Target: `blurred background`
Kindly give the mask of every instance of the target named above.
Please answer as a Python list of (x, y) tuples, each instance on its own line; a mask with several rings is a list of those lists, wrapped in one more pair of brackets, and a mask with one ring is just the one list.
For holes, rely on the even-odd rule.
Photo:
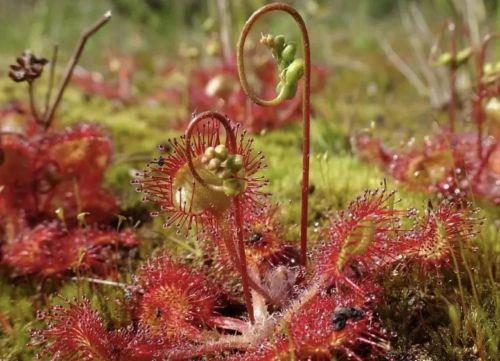
[[(305, 17), (312, 38), (313, 62), (326, 68), (331, 86), (324, 89), (329, 106), (328, 110), (348, 121), (349, 126), (365, 126), (374, 120), (392, 119), (395, 125), (406, 123), (404, 129), (411, 128), (414, 122), (402, 121), (398, 104), (404, 104), (407, 113), (410, 105), (413, 120), (439, 116), (434, 113), (446, 105), (447, 91), (443, 86), (444, 69), (437, 69), (428, 64), (428, 56), (444, 21), (452, 17), (463, 29), (470, 29), (470, 42), (477, 43), (481, 34), (493, 29), (500, 19), (500, 8), (498, 0), (361, 0), (357, 1), (337, 0), (290, 1)], [(59, 45), (59, 65), (65, 64), (81, 31), (94, 22), (109, 8), (113, 13), (113, 20), (90, 41), (80, 62), (81, 66), (102, 73), (105, 78), (112, 79), (119, 65), (113, 58), (132, 57), (135, 63), (132, 85), (136, 92), (144, 92), (167, 80), (155, 76), (167, 63), (175, 65), (183, 72), (189, 64), (185, 58), (196, 59), (197, 64), (213, 64), (222, 58), (232, 56), (239, 31), (250, 13), (268, 1), (256, 0), (187, 0), (183, 1), (157, 0), (138, 1), (130, 0), (92, 0), (77, 2), (64, 0), (24, 1), (0, 0), (0, 75), (5, 75), (14, 56), (27, 48), (42, 57), (50, 58), (54, 44)], [(256, 36), (262, 32), (279, 33), (285, 30), (298, 40), (298, 34), (289, 18), (272, 14), (260, 23), (253, 32)], [(459, 79), (462, 88), (467, 88), (467, 75)], [(350, 107), (353, 102), (367, 105), (357, 110)]]

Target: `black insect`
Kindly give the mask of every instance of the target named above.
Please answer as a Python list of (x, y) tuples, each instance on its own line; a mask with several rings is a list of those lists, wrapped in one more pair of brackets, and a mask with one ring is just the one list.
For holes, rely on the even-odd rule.
[(164, 166), (165, 162), (165, 159), (164, 158), (160, 156), (157, 161), (158, 166)]
[(263, 241), (263, 235), (260, 233), (253, 233), (247, 240), (248, 245), (257, 246)]
[(332, 323), (334, 331), (340, 331), (344, 329), (348, 320), (351, 319), (354, 321), (358, 321), (362, 319), (364, 315), (363, 311), (355, 308), (349, 307), (338, 307), (334, 312), (332, 316)]

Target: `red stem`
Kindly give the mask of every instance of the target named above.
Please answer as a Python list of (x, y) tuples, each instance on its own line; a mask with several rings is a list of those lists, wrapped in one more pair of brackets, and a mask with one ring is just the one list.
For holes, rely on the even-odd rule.
[(246, 259), (244, 239), (243, 236), (243, 226), (241, 205), (239, 195), (237, 195), (233, 198), (234, 212), (235, 222), (237, 233), (238, 249), (241, 271), (242, 278), (243, 282), (244, 296), (247, 309), (251, 323), (255, 323), (254, 311), (253, 309), (252, 298), (250, 293), (249, 282), (248, 268)]
[[(193, 176), (203, 187), (207, 185), (197, 172), (193, 164), (191, 148), (191, 139), (192, 133), (198, 123), (206, 119), (214, 119), (220, 122), (225, 129), (229, 147), (229, 151), (234, 154), (237, 152), (236, 137), (233, 129), (228, 118), (222, 114), (214, 111), (207, 111), (197, 115), (192, 119), (187, 128), (185, 133), (186, 151), (188, 166)], [(235, 260), (239, 267), (238, 268), (242, 278), (243, 292), (245, 302), (250, 321), (253, 323), (255, 322), (251, 295), (250, 291), (248, 270), (247, 266), (243, 235), (243, 225), (241, 213), (241, 207), (238, 196), (233, 197), (235, 224), (237, 230), (239, 254), (236, 255)], [(228, 252), (231, 252), (232, 245), (228, 244)]]
[[(239, 253), (236, 248), (232, 240), (231, 235), (223, 234), (221, 237), (233, 263), (233, 266), (239, 271), (239, 264), (240, 258)], [(281, 306), (281, 303), (277, 300), (273, 299), (271, 295), (260, 286), (257, 282), (252, 279), (252, 277), (248, 276), (248, 282), (250, 287), (263, 296), (266, 302), (273, 304), (277, 306)], [(246, 264), (246, 256), (245, 258), (245, 266)]]
[(252, 14), (245, 24), (240, 35), (237, 48), (238, 64), (238, 68), (241, 84), (248, 97), (255, 103), (262, 106), (268, 106), (270, 102), (260, 98), (251, 90), (245, 75), (243, 56), (245, 41), (254, 23), (262, 16), (267, 13), (274, 11), (282, 11), (287, 13), (293, 17), (300, 29), (304, 51), (304, 73), (303, 108), (303, 156), (302, 175), (301, 198), (301, 222), (300, 226), (301, 260), (301, 264), (305, 266), (307, 258), (307, 249), (308, 237), (307, 233), (308, 223), (309, 178), (310, 138), (310, 96), (311, 72), (310, 45), (308, 33), (304, 20), (298, 12), (290, 5), (283, 3), (274, 3), (263, 6)]

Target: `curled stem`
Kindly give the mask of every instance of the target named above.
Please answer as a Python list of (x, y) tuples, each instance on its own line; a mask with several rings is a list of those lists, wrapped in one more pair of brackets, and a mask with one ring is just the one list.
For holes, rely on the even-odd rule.
[(487, 95), (487, 91), (486, 86), (483, 81), (486, 58), (486, 54), (488, 47), (492, 40), (500, 38), (500, 33), (488, 33), (482, 40), (476, 65), (476, 77), (477, 81), (476, 88), (476, 92), (473, 98), (473, 117), (476, 123), (477, 129), (477, 150), (479, 159), (483, 159), (482, 138), (484, 118), (483, 101)]
[(44, 125), (45, 130), (49, 128), (54, 117), (55, 112), (61, 100), (65, 90), (71, 78), (75, 68), (80, 58), (88, 39), (101, 28), (110, 20), (112, 15), (110, 11), (108, 11), (92, 26), (83, 32), (80, 37), (76, 47), (68, 64), (62, 81), (56, 94), (56, 97), (53, 103), (45, 114)]
[[(246, 306), (250, 321), (253, 323), (255, 322), (250, 289), (250, 277), (249, 279), (243, 236), (243, 230), (242, 213), (239, 195), (234, 195), (233, 200), (235, 221), (235, 225), (237, 230), (238, 248), (238, 254), (232, 255), (242, 278), (243, 292)], [(197, 115), (192, 119), (185, 132), (186, 154), (188, 166), (193, 176), (201, 185), (207, 187), (206, 183), (197, 172), (193, 164), (191, 148), (191, 139), (192, 133), (198, 123), (206, 119), (214, 119), (221, 123), (225, 129), (230, 152), (234, 154), (237, 153), (236, 136), (228, 118), (220, 113), (212, 111), (207, 111)], [(227, 247), (230, 254), (233, 245), (228, 244)]]
[(241, 84), (247, 96), (256, 104), (262, 106), (276, 106), (283, 102), (286, 98), (283, 86), (277, 96), (273, 99), (269, 100), (261, 99), (251, 88), (249, 84), (245, 73), (244, 56), (244, 47), (246, 39), (252, 27), (259, 18), (265, 14), (274, 11), (282, 11), (288, 13), (295, 21), (300, 29), (304, 51), (304, 74), (303, 105), (303, 159), (302, 174), (301, 197), (301, 217), (300, 230), (301, 256), (300, 260), (302, 265), (306, 265), (308, 236), (307, 232), (308, 219), (309, 175), (310, 141), (310, 100), (311, 74), (310, 45), (308, 33), (304, 20), (298, 12), (290, 5), (283, 3), (273, 3), (262, 7), (252, 14), (245, 24), (240, 35), (237, 46), (237, 60), (238, 72)]
[(192, 133), (196, 127), (198, 123), (206, 119), (213, 119), (218, 121), (224, 127), (226, 134), (229, 147), (229, 151), (232, 153), (236, 153), (236, 136), (228, 118), (224, 115), (218, 112), (214, 111), (207, 111), (199, 114), (193, 117), (187, 128), (185, 132), (186, 151), (186, 155), (188, 166), (194, 178), (203, 186), (207, 186), (206, 182), (202, 178), (198, 173), (195, 168), (193, 162), (191, 148), (191, 141)]

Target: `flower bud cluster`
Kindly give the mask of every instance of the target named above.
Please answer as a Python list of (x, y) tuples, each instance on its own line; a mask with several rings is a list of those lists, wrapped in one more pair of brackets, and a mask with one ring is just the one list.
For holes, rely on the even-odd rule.
[(278, 63), (279, 75), (280, 80), (276, 89), (283, 99), (291, 99), (295, 96), (298, 82), (304, 73), (304, 60), (301, 58), (296, 58), (297, 46), (292, 42), (288, 42), (283, 35), (273, 36), (269, 34), (267, 35), (263, 35), (260, 42), (271, 50), (273, 56)]
[(237, 173), (242, 170), (244, 164), (242, 155), (236, 154), (230, 154), (226, 146), (222, 144), (219, 144), (214, 147), (211, 146), (207, 148), (201, 158), (202, 162), (208, 170), (214, 173), (218, 178), (222, 180), (222, 189), (225, 194), (229, 196), (233, 196), (242, 192), (245, 187), (245, 181), (236, 177)]

